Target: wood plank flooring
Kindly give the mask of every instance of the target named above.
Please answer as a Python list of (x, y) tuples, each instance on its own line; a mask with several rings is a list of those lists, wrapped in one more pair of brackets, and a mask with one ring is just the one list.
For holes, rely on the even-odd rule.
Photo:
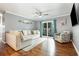
[[(70, 41), (69, 43), (64, 43), (64, 44), (62, 44), (55, 41), (54, 41), (54, 44), (55, 46), (52, 45), (51, 43), (51, 46), (49, 46), (50, 45), (50, 43), (48, 42), (46, 43), (46, 42), (43, 42), (32, 49), (28, 51), (23, 51), (24, 50), (15, 51), (9, 46), (7, 44), (0, 43), (0, 56), (50, 56), (51, 54), (52, 56), (77, 56), (77, 54), (72, 44)], [(48, 44), (49, 44), (49, 45)], [(52, 48), (52, 49), (51, 49)], [(50, 51), (51, 50), (51, 51)]]

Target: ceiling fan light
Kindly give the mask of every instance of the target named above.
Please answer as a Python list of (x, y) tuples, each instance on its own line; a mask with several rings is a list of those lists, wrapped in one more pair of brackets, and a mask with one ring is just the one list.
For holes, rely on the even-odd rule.
[(41, 18), (43, 16), (38, 16)]
[(45, 14), (43, 15), (47, 15), (49, 14)]

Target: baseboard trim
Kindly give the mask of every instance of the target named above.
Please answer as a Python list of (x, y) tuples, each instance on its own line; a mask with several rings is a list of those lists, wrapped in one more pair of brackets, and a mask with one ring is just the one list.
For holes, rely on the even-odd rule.
[(2, 40), (2, 43), (6, 44), (6, 42)]
[(79, 57), (79, 52), (74, 43), (72, 42), (73, 45)]

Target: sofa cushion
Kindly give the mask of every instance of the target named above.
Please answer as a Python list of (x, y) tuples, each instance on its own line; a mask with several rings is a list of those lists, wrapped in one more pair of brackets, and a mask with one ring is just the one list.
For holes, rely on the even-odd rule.
[(39, 34), (40, 34), (39, 30), (32, 30), (31, 33), (32, 31), (32, 35)]
[(22, 36), (22, 41), (24, 41), (32, 39), (33, 36), (31, 35), (27, 35), (29, 36)]
[(26, 35), (31, 35), (31, 30), (23, 30), (23, 34)]
[(28, 35), (28, 31), (27, 30), (23, 30), (23, 35)]
[(36, 34), (36, 30), (32, 30), (31, 33), (32, 31), (32, 35)]
[(40, 31), (38, 30), (37, 29), (36, 34), (40, 34)]
[(27, 30), (28, 35), (29, 35), (33, 34), (31, 32), (31, 30)]

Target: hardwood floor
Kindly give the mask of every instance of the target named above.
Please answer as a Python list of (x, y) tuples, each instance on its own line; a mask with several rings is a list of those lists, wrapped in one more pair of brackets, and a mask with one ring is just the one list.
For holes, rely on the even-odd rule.
[(20, 50), (18, 51), (14, 51), (11, 47), (6, 44), (0, 43), (0, 56), (51, 56), (49, 55), (55, 56), (53, 55), (58, 56), (77, 56), (77, 54), (71, 42), (62, 44), (55, 41), (52, 42), (54, 42), (53, 45), (51, 41), (47, 42), (49, 41), (45, 41), (35, 47), (29, 51)]
[(56, 42), (56, 53), (55, 51), (56, 54), (54, 55), (59, 56), (77, 56), (77, 54), (73, 46), (72, 42), (60, 44), (61, 43)]

